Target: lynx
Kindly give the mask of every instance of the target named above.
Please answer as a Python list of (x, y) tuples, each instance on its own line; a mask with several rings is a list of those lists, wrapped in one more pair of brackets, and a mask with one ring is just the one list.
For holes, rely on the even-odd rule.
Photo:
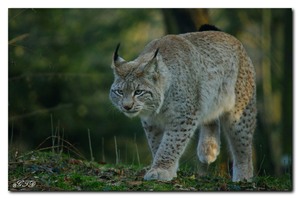
[(256, 91), (254, 67), (243, 46), (237, 39), (223, 32), (212, 29), (203, 31), (176, 35), (168, 35), (150, 42), (134, 61), (126, 61), (118, 55), (119, 44), (113, 54), (112, 67), (114, 74), (114, 80), (110, 92), (110, 98), (113, 104), (128, 117), (139, 116), (151, 149), (153, 160), (150, 170), (144, 176), (144, 180), (156, 180), (169, 181), (176, 177), (180, 159), (189, 141), (196, 130), (200, 130), (197, 152), (199, 160), (203, 163), (209, 164), (215, 161), (220, 151), (220, 130), (224, 133), (228, 142), (233, 161), (232, 181), (250, 180), (253, 176), (252, 153), (252, 141), (256, 123)]

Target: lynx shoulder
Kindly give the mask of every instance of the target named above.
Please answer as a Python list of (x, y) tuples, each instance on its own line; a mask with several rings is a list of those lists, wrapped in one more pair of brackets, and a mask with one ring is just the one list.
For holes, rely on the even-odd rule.
[(119, 44), (113, 55), (112, 66), (115, 78), (110, 91), (110, 99), (115, 106), (128, 117), (140, 116), (153, 157), (151, 168), (145, 175), (145, 180), (172, 180), (176, 175), (180, 158), (184, 151), (188, 142), (196, 130), (200, 128), (200, 133), (197, 152), (200, 161), (209, 164), (217, 159), (220, 149), (220, 126), (223, 133), (227, 136), (233, 160), (233, 182), (245, 179), (250, 180), (253, 174), (252, 159), (252, 139), (255, 128), (256, 119), (256, 102), (255, 73), (253, 65), (242, 44), (235, 37), (220, 31), (213, 31), (205, 30), (205, 31), (174, 35), (168, 35), (149, 43), (135, 60), (127, 61), (118, 55)]

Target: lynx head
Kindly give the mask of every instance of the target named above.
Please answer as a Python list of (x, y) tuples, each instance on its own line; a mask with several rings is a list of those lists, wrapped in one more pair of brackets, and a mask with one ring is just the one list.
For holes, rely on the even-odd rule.
[(139, 115), (148, 115), (159, 111), (163, 101), (163, 94), (159, 86), (161, 79), (158, 67), (158, 63), (157, 59), (158, 49), (154, 52), (148, 53), (141, 55), (136, 59), (132, 61), (126, 61), (118, 55), (118, 50), (120, 45), (119, 43), (113, 55), (112, 65), (111, 66), (114, 72), (114, 82), (111, 87), (110, 94), (110, 99), (114, 105), (128, 117), (133, 117)]

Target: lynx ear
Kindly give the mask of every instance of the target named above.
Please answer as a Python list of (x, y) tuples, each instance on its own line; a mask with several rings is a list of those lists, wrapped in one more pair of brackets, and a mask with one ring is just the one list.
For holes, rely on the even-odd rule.
[(157, 69), (157, 58), (156, 58), (159, 51), (159, 47), (155, 52), (154, 55), (150, 61), (144, 66), (142, 70), (143, 72), (143, 73), (152, 71), (156, 71)]
[(113, 55), (113, 59), (111, 67), (113, 69), (118, 68), (116, 67), (120, 66), (121, 62), (122, 63), (126, 61), (121, 57), (118, 55), (118, 51), (120, 46), (120, 43), (118, 43), (118, 44)]

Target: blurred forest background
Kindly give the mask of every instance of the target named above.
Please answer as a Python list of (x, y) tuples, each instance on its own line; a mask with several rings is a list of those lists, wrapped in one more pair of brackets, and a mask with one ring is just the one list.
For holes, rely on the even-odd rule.
[[(9, 9), (9, 61), (8, 65), (9, 69), (9, 146), (10, 158), (17, 153), (23, 153), (39, 148), (51, 146), (60, 140), (46, 139), (50, 136), (59, 136), (73, 145), (85, 158), (90, 159), (91, 145), (94, 160), (100, 162), (115, 163), (117, 156), (119, 163), (148, 165), (151, 161), (151, 156), (144, 133), (138, 118), (129, 119), (113, 107), (108, 98), (109, 89), (113, 81), (113, 75), (110, 67), (112, 54), (118, 42), (122, 43), (119, 53), (127, 60), (134, 59), (149, 41), (166, 35), (197, 31), (202, 24), (213, 24), (222, 30), (237, 37), (244, 45), (256, 68), (257, 82), (258, 120), (254, 143), (254, 158), (256, 174), (280, 175), (287, 172), (292, 173), (293, 143), (293, 27), (292, 9)], [(198, 137), (196, 133), (182, 160), (182, 165), (199, 165), (194, 144)], [(222, 144), (222, 153), (214, 165), (227, 173), (230, 160), (225, 140)]]

